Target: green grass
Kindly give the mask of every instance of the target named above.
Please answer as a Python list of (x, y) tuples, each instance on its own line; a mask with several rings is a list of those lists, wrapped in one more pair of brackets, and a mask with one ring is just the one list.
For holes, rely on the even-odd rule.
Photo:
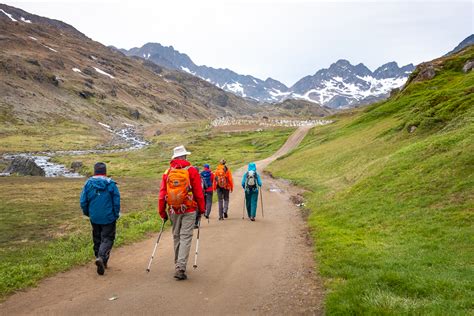
[[(297, 150), (272, 164), (269, 169), (274, 175), (289, 179), (307, 189), (307, 206), (310, 210), (309, 223), (315, 243), (315, 256), (327, 289), (326, 310), (327, 315), (398, 314), (465, 315), (474, 313), (474, 217), (474, 114), (473, 99), (474, 73), (464, 74), (461, 70), (464, 61), (474, 57), (472, 49), (444, 63), (444, 67), (433, 80), (411, 84), (395, 98), (349, 114), (336, 116), (337, 123), (313, 129)], [(419, 126), (414, 133), (407, 132), (410, 125)]]
[(204, 163), (209, 163), (214, 169), (220, 159), (225, 158), (229, 167), (233, 170), (252, 160), (258, 160), (269, 156), (279, 148), (294, 129), (282, 128), (274, 129), (257, 132), (253, 131), (226, 133), (214, 132), (203, 124), (195, 124), (164, 133), (151, 139), (152, 144), (144, 150), (98, 155), (76, 156), (68, 156), (56, 158), (57, 162), (68, 165), (77, 160), (82, 161), (86, 167), (81, 171), (85, 174), (93, 172), (92, 167), (96, 161), (102, 161), (108, 164), (108, 172), (114, 176), (127, 176), (153, 178), (160, 176), (168, 168), (173, 148), (183, 144), (192, 153), (188, 158), (192, 164), (201, 168)]
[[(0, 300), (17, 290), (36, 285), (42, 278), (67, 270), (76, 265), (89, 262), (93, 257), (89, 220), (83, 217), (79, 205), (79, 196), (85, 179), (44, 178), (38, 177), (9, 177), (0, 179)], [(278, 129), (261, 132), (217, 133), (207, 128), (202, 124), (185, 124), (180, 128), (153, 138), (153, 144), (147, 149), (132, 152), (111, 154), (101, 156), (67, 157), (58, 158), (61, 162), (68, 163), (74, 160), (81, 160), (86, 164), (85, 173), (90, 172), (94, 162), (101, 160), (108, 163), (108, 170), (117, 182), (122, 196), (122, 216), (118, 223), (117, 246), (140, 240), (159, 229), (159, 217), (156, 212), (157, 199), (161, 177), (169, 162), (173, 147), (184, 143), (193, 154), (188, 157), (193, 164), (200, 165), (207, 162), (214, 166), (219, 159), (226, 158), (230, 167), (234, 169), (249, 161), (269, 156), (285, 142), (292, 129)]]
[(70, 150), (74, 150), (92, 148), (104, 142), (104, 137), (107, 136), (105, 131), (93, 132), (89, 126), (75, 122), (60, 120), (54, 120), (46, 122), (39, 122), (33, 125), (14, 121), (2, 121), (0, 116), (0, 153), (28, 152), (45, 151)]

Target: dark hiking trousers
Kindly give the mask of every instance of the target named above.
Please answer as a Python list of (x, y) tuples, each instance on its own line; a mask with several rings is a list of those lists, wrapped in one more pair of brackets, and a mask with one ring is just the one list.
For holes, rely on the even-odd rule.
[(206, 210), (205, 215), (208, 216), (209, 216), (211, 212), (212, 204), (213, 192), (211, 191), (209, 192), (205, 192), (205, 200)]
[(245, 190), (245, 197), (246, 207), (247, 213), (249, 218), (255, 218), (256, 216), (258, 197), (259, 192), (258, 189), (248, 189), (250, 190)]
[(219, 218), (223, 218), (224, 214), (227, 214), (228, 210), (229, 200), (229, 190), (218, 187), (216, 191), (217, 191), (218, 198), (219, 214)]
[[(204, 192), (205, 202), (206, 207), (205, 216), (209, 216), (211, 211), (212, 203), (213, 192), (212, 191), (210, 192)], [(199, 225), (199, 211), (197, 208), (196, 213), (195, 227)]]
[(94, 248), (94, 253), (96, 258), (101, 257), (106, 265), (107, 263), (114, 243), (116, 232), (116, 220), (112, 223), (108, 224), (101, 225), (103, 224), (96, 224), (92, 223), (92, 229)]

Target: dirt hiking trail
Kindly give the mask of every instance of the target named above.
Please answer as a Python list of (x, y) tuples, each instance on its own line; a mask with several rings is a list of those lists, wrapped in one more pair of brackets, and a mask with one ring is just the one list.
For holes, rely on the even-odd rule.
[[(244, 194), (240, 184), (244, 169), (234, 171), (235, 191), (230, 195), (229, 218), (222, 221), (217, 221), (218, 211), (217, 203), (213, 205), (210, 222), (202, 218), (198, 262), (198, 268), (193, 270), (195, 240), (197, 232), (195, 233), (187, 270), (188, 280), (178, 281), (173, 278), (174, 270), (173, 242), (170, 228), (164, 231), (149, 274), (145, 271), (157, 236), (134, 244), (112, 250), (109, 268), (104, 276), (98, 276), (93, 262), (46, 279), (36, 288), (14, 294), (0, 306), (0, 315), (92, 315), (96, 314), (115, 315), (155, 315), (159, 314), (182, 315), (207, 315), (290, 314), (323, 315), (323, 292), (321, 282), (315, 273), (312, 249), (306, 226), (298, 208), (290, 202), (290, 196), (296, 194), (296, 190), (283, 181), (274, 179), (261, 173), (263, 184), (264, 217), (263, 219), (259, 202), (256, 221), (242, 220)], [(257, 163), (259, 172), (272, 161), (296, 147), (308, 132), (309, 127), (300, 127), (274, 155)]]

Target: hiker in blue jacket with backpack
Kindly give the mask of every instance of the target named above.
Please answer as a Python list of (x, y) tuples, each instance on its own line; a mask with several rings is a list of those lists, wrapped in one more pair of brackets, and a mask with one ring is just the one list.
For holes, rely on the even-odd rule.
[(248, 171), (243, 175), (242, 182), (242, 186), (245, 191), (245, 202), (248, 216), (251, 221), (255, 221), (256, 213), (257, 209), (259, 189), (262, 185), (260, 176), (257, 172), (255, 163), (252, 162), (248, 164)]
[(94, 165), (94, 175), (87, 180), (83, 188), (80, 198), (80, 205), (85, 216), (89, 217), (92, 226), (93, 244), (93, 248), (96, 259), (97, 273), (102, 276), (106, 269), (116, 234), (116, 222), (120, 215), (120, 194), (115, 182), (106, 176), (106, 167), (105, 163), (99, 162)]
[(210, 215), (212, 206), (213, 190), (214, 175), (210, 169), (210, 168), (209, 164), (203, 164), (204, 170), (200, 173), (201, 177), (205, 200), (206, 210), (206, 211), (204, 215), (208, 220)]

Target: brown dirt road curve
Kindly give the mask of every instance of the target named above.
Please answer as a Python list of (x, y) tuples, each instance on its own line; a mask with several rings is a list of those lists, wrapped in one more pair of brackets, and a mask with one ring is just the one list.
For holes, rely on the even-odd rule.
[[(319, 315), (323, 313), (323, 292), (320, 280), (315, 273), (312, 249), (307, 234), (307, 227), (298, 210), (288, 199), (298, 191), (286, 183), (263, 175), (263, 197), (265, 217), (261, 218), (260, 201), (256, 221), (242, 220), (243, 200), (243, 191), (239, 184), (244, 170), (240, 169), (234, 173), (236, 187), (230, 198), (229, 218), (223, 221), (217, 221), (217, 205), (213, 205), (210, 224), (203, 220), (201, 227), (198, 268), (193, 270), (195, 240), (191, 250), (188, 266), (188, 281), (176, 281), (173, 277), (174, 271), (172, 237), (169, 229), (163, 233), (150, 273), (145, 272), (156, 237), (129, 246), (125, 246), (114, 250), (105, 276), (97, 276), (93, 263), (73, 269), (42, 281), (38, 287), (14, 294), (0, 306), (0, 315), (67, 315), (105, 314), (110, 315), (150, 315), (154, 314), (181, 315), (203, 315), (294, 314)], [(274, 160), (297, 146), (310, 128), (302, 127), (293, 134), (277, 153), (257, 163), (259, 171)]]

